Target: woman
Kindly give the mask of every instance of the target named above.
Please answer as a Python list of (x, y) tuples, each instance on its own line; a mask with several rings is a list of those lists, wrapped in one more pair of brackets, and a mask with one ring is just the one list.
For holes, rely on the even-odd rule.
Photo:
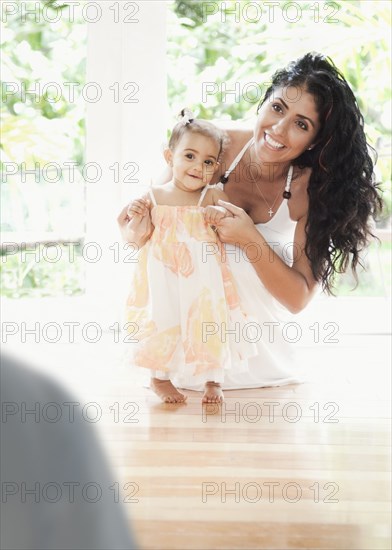
[[(373, 162), (369, 155), (363, 128), (363, 119), (349, 85), (331, 61), (320, 55), (310, 53), (274, 74), (272, 82), (259, 106), (254, 132), (239, 130), (229, 132), (230, 141), (219, 178), (231, 202), (222, 204), (233, 215), (216, 223), (220, 239), (226, 243), (231, 269), (239, 284), (240, 297), (259, 322), (258, 357), (250, 361), (249, 372), (226, 379), (223, 387), (229, 389), (281, 385), (298, 381), (289, 371), (292, 360), (290, 344), (285, 339), (284, 327), (290, 313), (300, 312), (309, 302), (320, 287), (329, 294), (332, 290), (334, 275), (351, 267), (355, 273), (361, 250), (372, 236), (370, 228), (371, 218), (381, 209), (381, 201), (373, 177)], [(125, 207), (118, 219), (124, 239), (131, 241), (136, 240), (127, 226)], [(206, 221), (215, 222), (211, 215)], [(176, 384), (181, 387), (181, 379)]]

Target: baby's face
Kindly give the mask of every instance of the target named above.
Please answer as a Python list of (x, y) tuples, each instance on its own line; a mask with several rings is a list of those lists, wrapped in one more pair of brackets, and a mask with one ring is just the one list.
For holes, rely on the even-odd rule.
[(199, 134), (188, 132), (183, 135), (172, 153), (173, 177), (177, 185), (186, 190), (193, 191), (201, 188), (210, 183), (214, 173), (218, 167), (219, 144), (212, 139)]

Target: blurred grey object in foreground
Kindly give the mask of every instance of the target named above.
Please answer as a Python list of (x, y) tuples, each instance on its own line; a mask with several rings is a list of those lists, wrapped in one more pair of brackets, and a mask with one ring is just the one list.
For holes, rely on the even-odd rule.
[[(93, 426), (83, 418), (80, 408), (75, 408), (72, 420), (72, 407), (63, 404), (79, 402), (56, 382), (9, 357), (2, 356), (0, 376), (1, 386), (1, 453), (0, 474), (2, 494), (1, 509), (1, 530), (0, 547), (4, 550), (82, 550), (135, 549), (136, 545), (127, 525), (120, 482), (114, 478)], [(62, 410), (61, 418), (55, 421), (49, 420), (56, 417), (56, 410)], [(30, 410), (37, 412), (22, 414)]]

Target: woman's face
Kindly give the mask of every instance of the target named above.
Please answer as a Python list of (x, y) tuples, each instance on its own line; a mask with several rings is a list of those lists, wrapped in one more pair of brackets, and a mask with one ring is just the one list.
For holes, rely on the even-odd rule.
[(294, 86), (276, 88), (260, 108), (254, 133), (255, 141), (255, 150), (258, 158), (264, 162), (271, 162), (282, 163), (290, 161), (300, 156), (303, 152), (314, 144), (320, 127), (316, 106), (313, 96), (300, 87)]

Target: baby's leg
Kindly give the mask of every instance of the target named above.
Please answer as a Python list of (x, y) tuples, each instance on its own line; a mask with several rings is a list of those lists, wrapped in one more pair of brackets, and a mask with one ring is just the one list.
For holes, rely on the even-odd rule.
[(160, 371), (152, 371), (152, 377), (150, 381), (150, 388), (161, 398), (163, 402), (170, 403), (182, 403), (186, 401), (187, 397), (178, 391), (172, 383), (167, 373)]
[(222, 391), (220, 383), (215, 382), (211, 381), (207, 381), (205, 384), (205, 391), (202, 399), (202, 403), (222, 403), (224, 400), (223, 391)]

